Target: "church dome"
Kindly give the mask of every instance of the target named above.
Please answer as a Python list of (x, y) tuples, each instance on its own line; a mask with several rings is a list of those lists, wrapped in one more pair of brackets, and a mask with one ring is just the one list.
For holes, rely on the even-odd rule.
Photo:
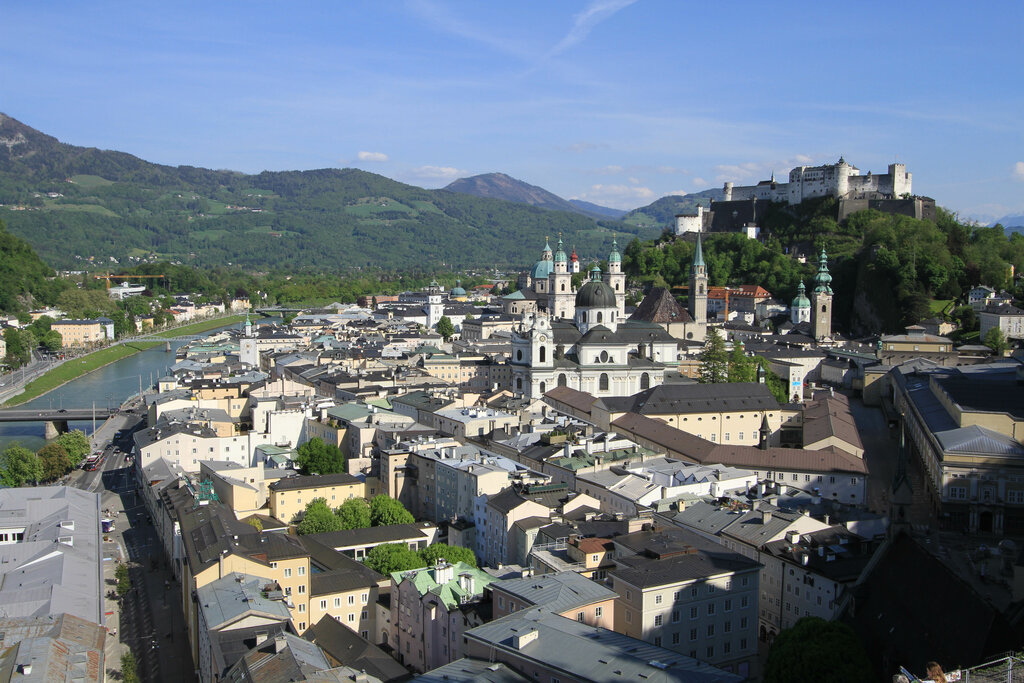
[(618, 249), (617, 239), (613, 238), (613, 247), (608, 259), (609, 263), (617, 262), (621, 262), (622, 258), (620, 253)]
[(612, 288), (601, 280), (601, 270), (596, 266), (590, 271), (591, 279), (580, 287), (576, 296), (575, 303), (576, 308), (615, 308), (617, 304), (615, 293)]
[(797, 295), (793, 300), (791, 306), (794, 308), (810, 308), (811, 304), (810, 300), (805, 296), (805, 287), (802, 281), (801, 281), (798, 287), (798, 291)]
[(465, 289), (461, 287), (461, 281), (457, 281), (455, 287), (450, 290), (450, 296), (466, 296), (467, 293)]
[(562, 238), (560, 236), (558, 244), (557, 250), (554, 255), (554, 261), (566, 263), (568, 259), (566, 252), (564, 251)]
[(549, 274), (553, 273), (553, 261), (549, 260), (539, 260), (533, 267), (531, 271), (531, 276), (534, 280), (543, 279), (547, 279)]

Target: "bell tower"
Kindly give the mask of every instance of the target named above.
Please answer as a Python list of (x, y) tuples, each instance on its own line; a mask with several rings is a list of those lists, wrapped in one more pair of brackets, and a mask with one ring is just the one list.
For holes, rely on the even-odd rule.
[(625, 297), (625, 275), (622, 271), (622, 258), (618, 248), (617, 241), (613, 236), (613, 241), (612, 250), (608, 259), (608, 271), (604, 277), (605, 282), (610, 286), (615, 294), (618, 318), (624, 321)]
[(557, 249), (554, 255), (554, 265), (550, 277), (547, 308), (551, 319), (572, 319), (574, 315), (574, 304), (575, 294), (572, 288), (572, 274), (569, 269), (569, 261), (563, 246), (563, 242), (560, 234)]
[(708, 288), (706, 268), (703, 256), (701, 239), (698, 233), (690, 277), (689, 312), (695, 323), (704, 326), (707, 322), (707, 300)]
[(815, 279), (815, 287), (812, 293), (812, 327), (814, 339), (820, 343), (830, 341), (832, 337), (832, 301), (833, 291), (831, 287), (832, 278), (828, 270), (827, 255), (823, 247), (819, 259), (819, 269)]

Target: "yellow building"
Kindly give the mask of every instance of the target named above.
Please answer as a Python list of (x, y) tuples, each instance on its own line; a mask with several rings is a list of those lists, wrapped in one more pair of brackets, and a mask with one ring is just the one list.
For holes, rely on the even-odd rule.
[(51, 329), (56, 330), (61, 336), (63, 347), (82, 346), (93, 344), (109, 339), (114, 339), (113, 321), (107, 318), (100, 318), (96, 319), (71, 319), (59, 320), (52, 323)]
[(333, 510), (350, 498), (366, 498), (366, 486), (364, 481), (347, 473), (290, 477), (278, 481), (270, 485), (270, 515), (285, 522), (292, 521), (305, 510), (306, 505), (315, 498), (323, 498)]

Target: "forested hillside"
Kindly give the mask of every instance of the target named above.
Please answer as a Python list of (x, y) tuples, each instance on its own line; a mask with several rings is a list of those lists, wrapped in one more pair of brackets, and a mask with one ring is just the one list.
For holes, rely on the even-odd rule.
[(372, 267), (394, 270), (435, 269), (475, 265), (524, 266), (535, 261), (546, 236), (562, 233), (586, 256), (607, 253), (614, 231), (650, 237), (657, 231), (590, 219), (575, 213), (545, 210), (512, 202), (415, 187), (357, 169), (269, 172), (255, 175), (153, 164), (124, 153), (69, 146), (0, 114), (0, 213), (11, 232), (26, 239), (54, 267), (73, 267), (90, 258), (109, 263), (109, 257), (170, 260), (204, 267), (231, 264), (257, 268), (313, 269), (346, 272)]
[[(760, 284), (788, 305), (801, 278), (809, 288), (817, 267), (816, 255), (823, 246), (827, 249), (835, 293), (834, 316), (836, 328), (851, 333), (896, 332), (933, 314), (933, 302), (960, 299), (973, 285), (984, 284), (998, 289), (1007, 288), (1020, 297), (1011, 274), (1011, 264), (1018, 273), (1024, 264), (1024, 235), (1014, 233), (1007, 237), (1001, 229), (960, 224), (952, 214), (940, 209), (935, 222), (871, 211), (857, 212), (841, 223), (835, 220), (833, 200), (804, 204), (796, 210), (777, 205), (764, 222), (768, 237), (763, 244), (736, 234), (708, 235), (702, 240), (711, 285)], [(657, 240), (632, 242), (624, 252), (624, 266), (628, 274), (643, 281), (663, 285), (687, 285), (694, 243), (665, 234)], [(795, 256), (804, 255), (807, 263), (801, 263)]]

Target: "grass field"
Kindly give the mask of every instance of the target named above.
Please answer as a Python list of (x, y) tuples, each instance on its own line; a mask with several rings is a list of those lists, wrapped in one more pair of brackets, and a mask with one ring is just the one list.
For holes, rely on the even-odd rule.
[(46, 210), (74, 211), (92, 213), (112, 217), (117, 217), (116, 213), (102, 206), (94, 204), (79, 204), (61, 203), (51, 200), (44, 200)]
[(37, 397), (67, 382), (113, 362), (132, 355), (140, 351), (159, 345), (159, 341), (139, 342), (128, 345), (118, 345), (99, 350), (83, 357), (70, 360), (28, 383), (23, 393), (8, 400), (4, 405), (9, 407), (19, 405)]
[(206, 320), (194, 323), (173, 329), (155, 333), (151, 338), (156, 339), (173, 337), (197, 334), (208, 330), (233, 324), (245, 320), (245, 314), (240, 314), (210, 320)]
[(940, 315), (943, 311), (953, 300), (931, 300), (929, 304), (930, 311), (932, 315)]
[(108, 180), (100, 176), (94, 175), (81, 174), (72, 176), (71, 179), (74, 183), (86, 188), (101, 186), (113, 185), (113, 181)]

